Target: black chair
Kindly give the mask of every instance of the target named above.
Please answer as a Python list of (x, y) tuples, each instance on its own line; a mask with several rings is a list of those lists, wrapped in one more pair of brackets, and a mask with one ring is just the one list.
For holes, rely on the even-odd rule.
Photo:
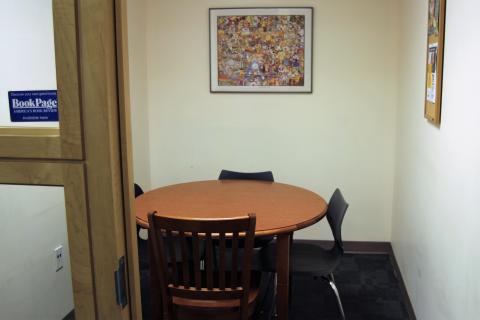
[(134, 183), (134, 190), (135, 198), (139, 197), (140, 195), (144, 194), (144, 191), (143, 190), (138, 184)]
[[(339, 293), (334, 279), (333, 272), (339, 264), (344, 253), (343, 244), (341, 234), (341, 228), (344, 216), (349, 205), (345, 200), (340, 190), (336, 189), (329, 202), (328, 210), (326, 215), (334, 238), (334, 246), (330, 249), (325, 249), (317, 244), (293, 241), (291, 252), (292, 252), (292, 272), (306, 274), (321, 278), (328, 281), (335, 294), (342, 318), (345, 319), (345, 315)], [(276, 248), (275, 243), (271, 243), (260, 251), (261, 270), (275, 272), (276, 266), (275, 260), (276, 252)]]
[(265, 181), (274, 182), (273, 173), (270, 171), (261, 172), (249, 173), (238, 172), (226, 170), (222, 170), (220, 174), (218, 179), (221, 180), (226, 180), (230, 179), (235, 180), (254, 180)]
[[(140, 270), (145, 270), (149, 268), (149, 260), (148, 245), (148, 241), (141, 238), (140, 237), (139, 233), (142, 228), (137, 224), (137, 244), (139, 260), (139, 264)], [(144, 191), (143, 190), (138, 184), (134, 183), (134, 188), (135, 198), (139, 197), (139, 196), (143, 195)]]
[[(263, 181), (274, 182), (274, 179), (272, 171), (257, 172), (251, 173), (246, 173), (227, 170), (221, 170), (218, 180), (254, 180)], [(275, 238), (272, 236), (266, 236), (262, 237), (255, 237), (254, 248), (260, 248), (265, 246), (269, 244)]]

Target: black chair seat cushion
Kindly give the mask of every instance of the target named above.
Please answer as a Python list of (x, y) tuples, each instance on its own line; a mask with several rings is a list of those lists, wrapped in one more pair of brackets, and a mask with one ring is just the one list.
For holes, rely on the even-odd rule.
[[(257, 248), (253, 249), (251, 264), (251, 270), (254, 271), (264, 271), (263, 268), (263, 264), (260, 257), (260, 253), (261, 249)], [(232, 249), (230, 248), (226, 248), (227, 254), (226, 252), (226, 257), (225, 266), (226, 270), (231, 270), (232, 268), (232, 262), (231, 260), (232, 254), (230, 253)], [(238, 270), (242, 270), (243, 266), (241, 265), (241, 261), (243, 261), (243, 249), (239, 249), (238, 254), (237, 263), (239, 263), (238, 268)], [(220, 261), (219, 260), (219, 253), (217, 250), (214, 257), (215, 259), (215, 264), (216, 268), (219, 268)]]
[[(263, 236), (259, 237), (255, 237), (254, 242), (254, 248), (261, 248), (266, 246), (274, 240), (274, 236)], [(225, 243), (226, 248), (232, 248), (232, 241), (228, 239), (227, 239)], [(213, 245), (218, 248), (219, 244), (219, 240), (213, 240)], [(244, 246), (243, 241), (243, 239), (239, 239), (239, 247), (243, 247)]]
[[(340, 262), (342, 255), (341, 249), (336, 246), (330, 249), (326, 249), (316, 244), (301, 242), (294, 242), (291, 248), (291, 271), (298, 273), (306, 273), (319, 276), (325, 276), (331, 273)], [(276, 272), (276, 242), (274, 242), (261, 250), (257, 261), (260, 263), (260, 270), (271, 272)]]
[(263, 236), (261, 237), (255, 237), (254, 242), (254, 248), (261, 248), (266, 246), (271, 243), (274, 239), (274, 236)]

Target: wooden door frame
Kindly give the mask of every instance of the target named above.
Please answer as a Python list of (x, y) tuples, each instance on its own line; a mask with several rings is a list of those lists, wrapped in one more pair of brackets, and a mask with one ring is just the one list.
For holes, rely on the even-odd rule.
[(87, 199), (85, 189), (84, 165), (80, 163), (46, 162), (14, 160), (0, 160), (0, 184), (36, 185), (47, 186), (63, 186), (65, 195), (66, 216), (73, 290), (76, 319), (95, 319), (96, 315), (94, 276), (92, 270), (92, 256), (89, 231), (89, 219), (87, 209)]
[[(75, 303), (76, 320), (133, 319), (141, 320), (140, 284), (133, 210), (133, 189), (130, 122), (128, 95), (128, 54), (126, 50), (126, 0), (54, 0), (55, 40), (60, 125), (59, 129), (33, 128), (26, 129), (12, 128), (0, 128), (0, 184), (63, 185), (65, 190)], [(125, 308), (118, 306), (116, 301), (114, 274), (121, 256), (127, 257), (127, 291), (129, 302)]]
[(116, 32), (118, 93), (119, 105), (120, 139), (122, 163), (125, 217), (127, 255), (130, 306), (132, 319), (141, 320), (142, 316), (140, 281), (141, 281), (138, 260), (137, 234), (136, 221), (134, 212), (134, 198), (133, 157), (130, 96), (129, 71), (128, 36), (127, 5), (126, 0), (115, 0)]
[[(58, 101), (59, 106), (58, 110), (60, 119), (59, 128), (20, 128), (0, 127), (0, 157), (7, 158), (29, 158), (52, 159), (75, 159), (79, 160), (83, 158), (81, 127), (80, 83), (78, 65), (78, 50), (79, 45), (77, 41), (78, 23), (76, 4), (76, 0), (53, 0), (53, 9), (55, 48), (55, 56), (57, 83)], [(38, 147), (32, 149), (32, 144)]]

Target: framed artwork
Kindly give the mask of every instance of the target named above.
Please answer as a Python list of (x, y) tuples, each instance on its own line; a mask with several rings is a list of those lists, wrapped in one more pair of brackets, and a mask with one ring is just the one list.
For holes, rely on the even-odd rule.
[(446, 0), (429, 0), (428, 11), (428, 39), (427, 56), (425, 104), (424, 114), (425, 118), (437, 125), (440, 125), (442, 94), (443, 58), (444, 46), (445, 22), (445, 10)]
[(312, 40), (313, 8), (296, 8), (213, 8), (209, 10), (210, 18), (210, 92), (267, 92), (312, 93)]

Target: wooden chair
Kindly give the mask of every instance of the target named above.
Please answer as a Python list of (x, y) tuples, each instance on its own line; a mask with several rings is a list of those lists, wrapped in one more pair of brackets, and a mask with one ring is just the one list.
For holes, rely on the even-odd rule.
[[(182, 319), (236, 319), (245, 320), (252, 316), (258, 296), (258, 286), (251, 285), (251, 263), (254, 239), (256, 218), (254, 213), (244, 217), (224, 219), (182, 219), (163, 217), (149, 213), (149, 238), (154, 268), (151, 268), (152, 287), (161, 294), (161, 300), (154, 303), (162, 303), (163, 319), (171, 320)], [(215, 238), (219, 243), (219, 267), (214, 269), (214, 259), (213, 242)], [(206, 255), (203, 268), (201, 263), (202, 243), (206, 248)], [(225, 244), (227, 240), (233, 241), (231, 250), (227, 250)], [(244, 254), (239, 258), (239, 251), (242, 245)], [(181, 253), (174, 249), (180, 244)], [(177, 258), (178, 253), (181, 257)]]

